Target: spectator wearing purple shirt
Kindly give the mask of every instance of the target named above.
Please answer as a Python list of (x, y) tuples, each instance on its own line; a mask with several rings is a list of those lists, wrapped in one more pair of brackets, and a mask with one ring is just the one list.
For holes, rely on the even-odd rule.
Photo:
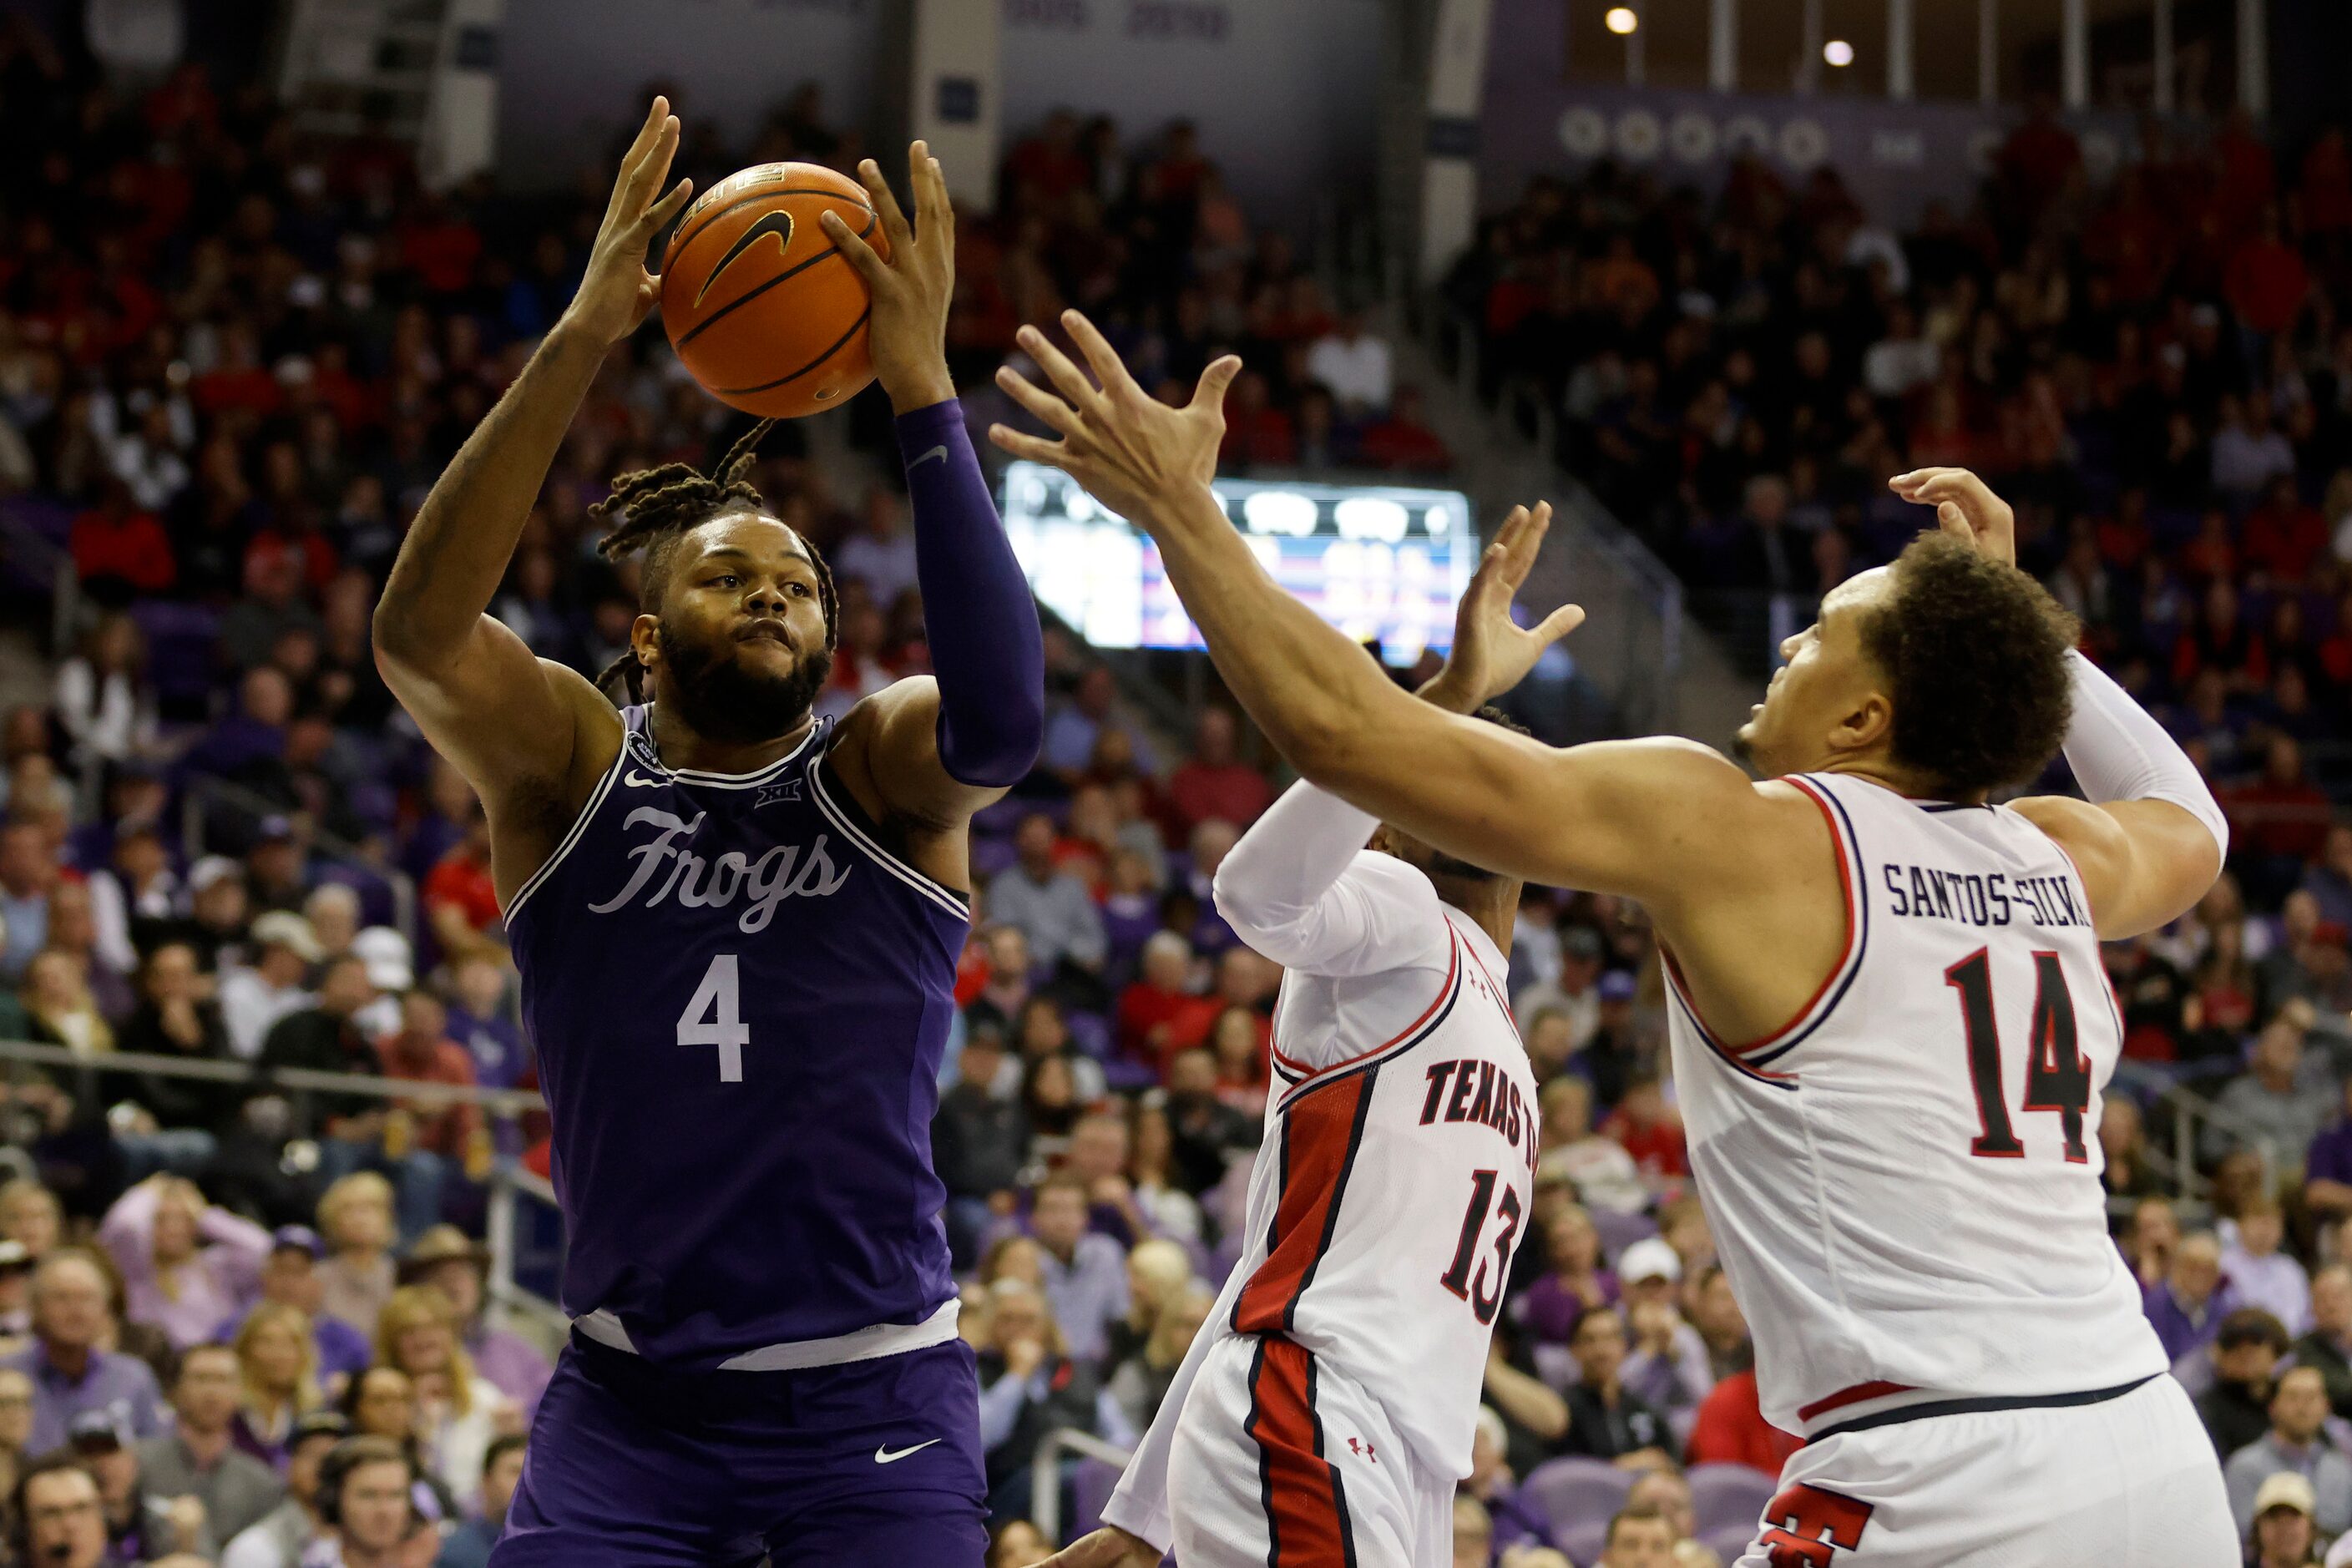
[(2317, 1133), (2309, 1143), (2305, 1166), (2305, 1198), (2306, 1205), (2321, 1219), (2338, 1219), (2352, 1215), (2352, 1079), (2347, 1079), (2344, 1094), (2345, 1114)]
[(1045, 1290), (1072, 1360), (1098, 1364), (1107, 1348), (1107, 1324), (1128, 1312), (1129, 1290), (1124, 1249), (1109, 1237), (1089, 1231), (1089, 1197), (1083, 1180), (1065, 1173), (1048, 1177), (1038, 1188), (1032, 1216), (1032, 1230), (1045, 1255), (1041, 1261)]
[(35, 1343), (0, 1364), (26, 1373), (34, 1384), (34, 1412), (25, 1451), (38, 1454), (63, 1445), (74, 1417), (92, 1411), (110, 1413), (137, 1437), (152, 1436), (163, 1428), (161, 1394), (154, 1374), (143, 1360), (98, 1348), (107, 1318), (108, 1288), (98, 1259), (79, 1247), (58, 1247), (47, 1254), (35, 1272), (32, 1288)]
[(486, 1321), (486, 1279), (489, 1258), (486, 1248), (470, 1242), (456, 1226), (442, 1224), (425, 1230), (400, 1267), (400, 1283), (430, 1286), (448, 1300), (462, 1328), (463, 1344), (477, 1373), (521, 1408), (527, 1420), (533, 1415), (554, 1370), (545, 1355), (527, 1341), (509, 1330), (493, 1327)]
[[(315, 1266), (324, 1253), (324, 1244), (315, 1232), (302, 1226), (286, 1226), (270, 1235), (268, 1254), (261, 1268), (258, 1284), (259, 1300), (291, 1307), (310, 1322), (317, 1353), (316, 1375), (323, 1383), (339, 1376), (354, 1376), (373, 1361), (373, 1350), (367, 1339), (350, 1324), (320, 1311), (324, 1283)], [(214, 1337), (224, 1343), (234, 1340), (247, 1312), (241, 1312), (217, 1324)]]
[(193, 1182), (160, 1173), (128, 1190), (107, 1213), (98, 1236), (123, 1278), (128, 1317), (162, 1329), (177, 1350), (208, 1342), (222, 1321), (241, 1316), (258, 1299), (260, 1268), (270, 1249), (270, 1235), (251, 1222), (209, 1205)]
[(2210, 1232), (2197, 1232), (2184, 1237), (2177, 1247), (2167, 1278), (2147, 1288), (2143, 1307), (2168, 1357), (2177, 1363), (2209, 1344), (2217, 1333), (2221, 1321), (2238, 1304), (2235, 1291), (2221, 1272), (2219, 1240)]

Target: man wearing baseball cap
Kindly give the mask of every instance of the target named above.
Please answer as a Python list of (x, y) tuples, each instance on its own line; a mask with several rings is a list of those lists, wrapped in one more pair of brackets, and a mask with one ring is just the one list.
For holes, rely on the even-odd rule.
[[(324, 1255), (324, 1244), (317, 1233), (305, 1226), (289, 1225), (272, 1233), (269, 1251), (259, 1276), (260, 1300), (292, 1307), (310, 1319), (317, 1354), (317, 1374), (320, 1381), (356, 1374), (370, 1363), (373, 1352), (366, 1338), (352, 1326), (321, 1311), (323, 1285), (315, 1266)], [(223, 1323), (215, 1337), (224, 1342), (232, 1340), (242, 1324), (242, 1315)]]
[[(2315, 1494), (2312, 1482), (2301, 1474), (2290, 1471), (2272, 1475), (2260, 1487), (2253, 1501), (2254, 1518), (2251, 1532), (2249, 1563), (2255, 1568), (2306, 1568), (2316, 1542)], [(2332, 1552), (2328, 1562), (2337, 1561)]]
[(305, 986), (306, 978), (322, 955), (308, 921), (301, 915), (274, 910), (253, 921), (248, 942), (249, 963), (224, 967), (219, 982), (219, 1002), (234, 1051), (241, 1059), (251, 1060), (259, 1055), (270, 1028), (282, 1018), (311, 1005), (316, 998)]

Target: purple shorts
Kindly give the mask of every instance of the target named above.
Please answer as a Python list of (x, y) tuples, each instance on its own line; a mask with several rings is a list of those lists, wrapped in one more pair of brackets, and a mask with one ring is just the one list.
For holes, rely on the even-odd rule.
[(693, 1373), (665, 1369), (575, 1335), (560, 1360), (532, 1426), (524, 1472), (491, 1562), (496, 1568), (532, 1565), (732, 1568), (772, 1555), (774, 1568), (883, 1563), (893, 1568), (978, 1568), (986, 1552), (984, 1462), (978, 1434), (978, 1388), (973, 1352), (960, 1340), (894, 1356), (799, 1371)]

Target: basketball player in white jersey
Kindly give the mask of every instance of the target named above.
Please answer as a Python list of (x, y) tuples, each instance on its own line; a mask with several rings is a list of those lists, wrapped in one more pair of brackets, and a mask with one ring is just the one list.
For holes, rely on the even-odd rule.
[[(1099, 385), (1033, 329), (1021, 339), (1060, 395), (1002, 372), (999, 383), (1062, 439), (993, 433), (1015, 455), (1057, 464), (1150, 534), (1229, 687), (1303, 775), (1448, 854), (1532, 881), (1636, 897), (1651, 910), (1674, 978), (1673, 1061), (1698, 1184), (1725, 1265), (1755, 1332), (1763, 1414), (1804, 1438), (1739, 1568), (2218, 1567), (2237, 1558), (2216, 1458), (2107, 1237), (2092, 1115), (2121, 1044), (2095, 942), (2156, 929), (2190, 908), (2217, 877), (2226, 843), (2221, 816), (2187, 757), (2126, 695), (2071, 650), (2073, 626), (2015, 564), (2011, 514), (1971, 474), (1928, 469), (1895, 481), (1903, 498), (1934, 507), (1940, 530), (1829, 594), (1739, 736), (1761, 783), (1708, 748), (1672, 737), (1555, 749), (1411, 701), (1352, 645), (1272, 581), (1209, 490), (1234, 359), (1212, 364), (1188, 407), (1152, 403), (1091, 324), (1064, 316)], [(2087, 796), (1986, 804), (1991, 793), (2034, 775), (2063, 746)]]
[[(1216, 908), (1245, 942), (1288, 970), (1275, 1016), (1274, 1093), (1248, 1197), (1247, 1246), (1093, 1533), (1054, 1560), (1051, 1568), (1149, 1568), (1171, 1547), (1184, 1568), (1259, 1568), (1273, 1563), (1415, 1564), (1450, 1560), (1454, 1484), (1467, 1471), (1488, 1342), (1530, 1200), (1538, 1120), (1531, 1068), (1505, 1000), (1504, 977), (1521, 883), (1444, 856), (1303, 781), (1272, 805), (1228, 853), (1215, 878)], [(1420, 695), (1447, 711), (1471, 713), (1521, 679), (1545, 647), (1583, 618), (1569, 606), (1529, 631), (1513, 625), (1508, 607), (1539, 546), (1545, 525), (1520, 508), (1504, 526), (1461, 604), (1448, 664)]]

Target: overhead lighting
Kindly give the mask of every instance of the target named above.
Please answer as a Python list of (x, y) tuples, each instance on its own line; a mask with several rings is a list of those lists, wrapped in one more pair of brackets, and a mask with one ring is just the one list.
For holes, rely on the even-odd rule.
[(1834, 68), (1844, 68), (1853, 65), (1855, 52), (1851, 43), (1842, 39), (1832, 39), (1826, 42), (1823, 47), (1823, 58), (1827, 64)]
[(1636, 31), (1640, 21), (1636, 13), (1631, 6), (1619, 5), (1611, 8), (1605, 15), (1605, 24), (1610, 31), (1620, 36), (1630, 35)]

